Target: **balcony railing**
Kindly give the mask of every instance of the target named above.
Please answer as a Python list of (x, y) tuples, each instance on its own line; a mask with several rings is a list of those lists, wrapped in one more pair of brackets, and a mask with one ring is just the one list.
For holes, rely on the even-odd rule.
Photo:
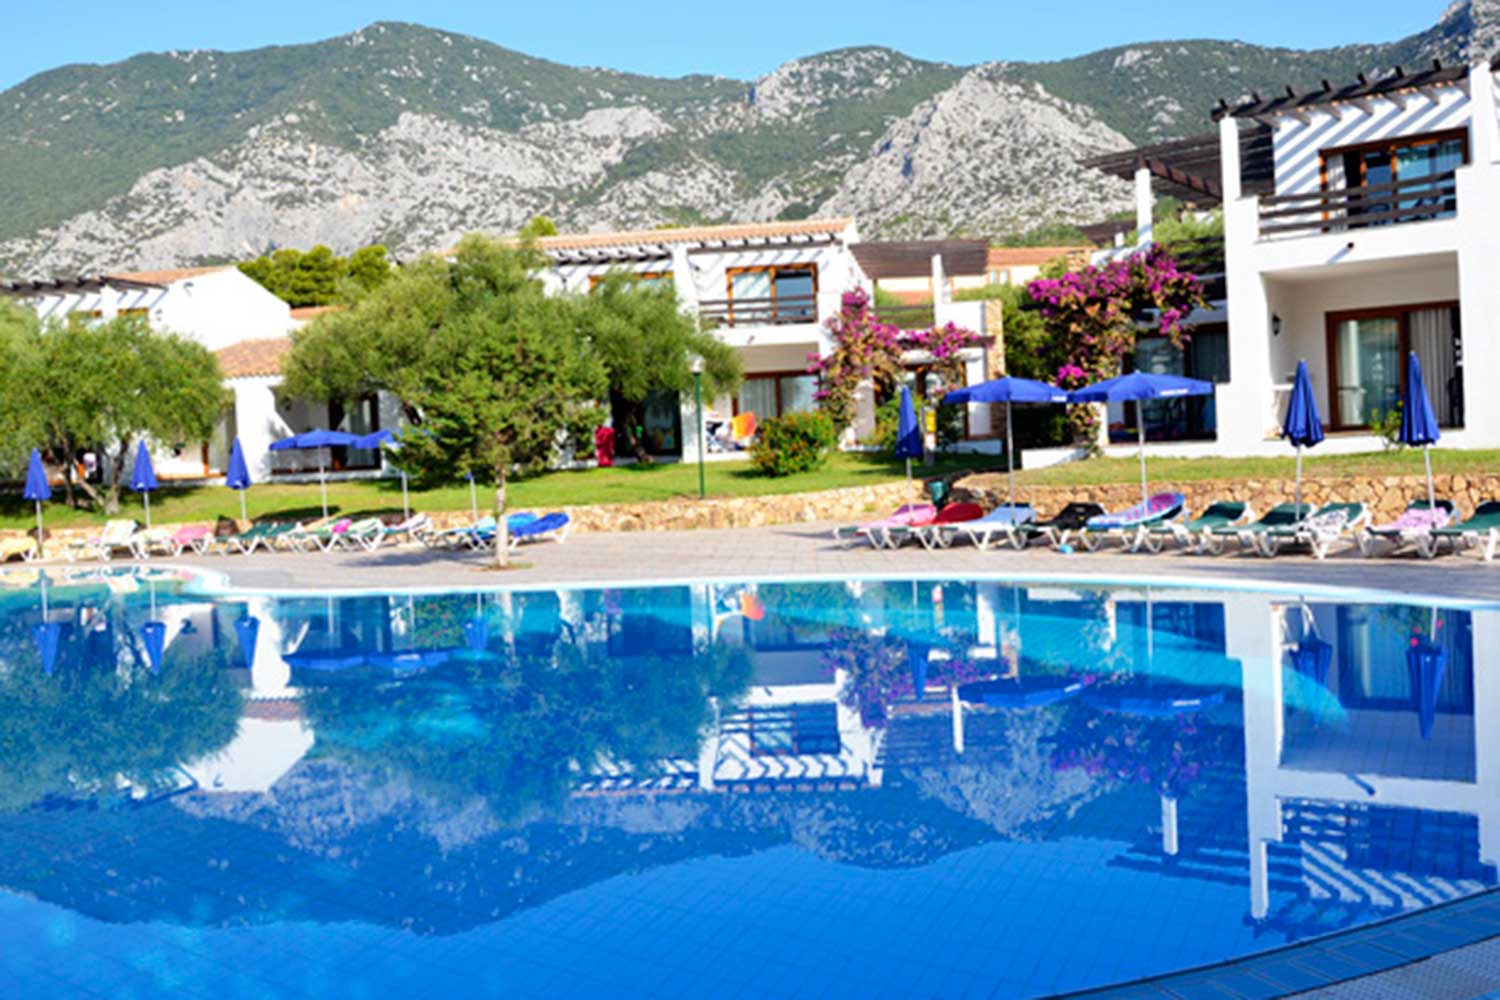
[(727, 327), (746, 326), (806, 324), (818, 322), (817, 300), (815, 295), (787, 295), (778, 297), (699, 300), (700, 316)]
[(1375, 185), (1266, 196), (1260, 199), (1260, 234), (1262, 238), (1335, 232), (1452, 217), (1456, 212), (1456, 173), (1449, 172)]

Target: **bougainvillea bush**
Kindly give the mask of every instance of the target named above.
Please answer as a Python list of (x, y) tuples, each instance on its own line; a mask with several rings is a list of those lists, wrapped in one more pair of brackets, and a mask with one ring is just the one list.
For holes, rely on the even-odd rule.
[(840, 313), (825, 323), (834, 347), (828, 355), (809, 354), (809, 372), (819, 376), (819, 388), (815, 396), (822, 411), (828, 415), (839, 434), (855, 420), (855, 393), (862, 383), (872, 383), (877, 399), (887, 399), (894, 395), (908, 374), (902, 356), (909, 352), (922, 352), (930, 359), (923, 363), (945, 388), (963, 385), (962, 350), (985, 343), (985, 337), (952, 323), (921, 330), (902, 330), (898, 325), (881, 322), (871, 308), (868, 294), (858, 287), (842, 295)]
[(1205, 723), (1193, 713), (1169, 718), (1144, 718), (1080, 708), (1071, 711), (1067, 735), (1060, 739), (1052, 761), (1055, 771), (1083, 770), (1086, 774), (1120, 782), (1148, 785), (1167, 797), (1179, 797), (1202, 779), (1205, 768), (1241, 758), (1244, 749), (1236, 733), (1219, 726)]
[[(1124, 357), (1134, 350), (1139, 328), (1138, 317), (1153, 309), (1159, 316), (1159, 332), (1181, 349), (1191, 333), (1186, 321), (1191, 312), (1205, 305), (1202, 285), (1194, 275), (1180, 269), (1174, 256), (1155, 244), (1140, 252), (1056, 277), (1040, 278), (1028, 284), (1028, 293), (1039, 305), (1044, 320), (1055, 341), (1062, 346), (1062, 361), (1057, 373), (1057, 384), (1069, 389), (1122, 374)], [(1097, 408), (1087, 405), (1070, 407), (1069, 419), (1078, 440), (1092, 444), (1097, 440)]]
[[(889, 722), (890, 707), (896, 702), (914, 697), (916, 692), (911, 659), (912, 645), (903, 639), (855, 628), (838, 627), (829, 632), (827, 644), (820, 655), (821, 662), (829, 677), (844, 671), (845, 679), (839, 691), (840, 703), (859, 712), (863, 725), (872, 728), (884, 728)], [(931, 682), (955, 685), (978, 679), (984, 674), (974, 663), (954, 658), (931, 661), (927, 678)]]

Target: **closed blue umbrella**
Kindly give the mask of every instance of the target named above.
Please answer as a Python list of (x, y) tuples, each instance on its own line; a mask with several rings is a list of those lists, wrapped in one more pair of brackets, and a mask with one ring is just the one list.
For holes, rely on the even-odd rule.
[[(1180, 376), (1137, 371), (1083, 387), (1067, 394), (1070, 403), (1134, 402), (1179, 398), (1195, 395), (1212, 395), (1215, 391), (1214, 383)], [(1143, 414), (1137, 413), (1142, 500), (1143, 505), (1148, 500), (1145, 454), (1145, 423)]]
[(241, 662), (246, 670), (253, 670), (255, 655), (255, 651), (260, 623), (259, 619), (255, 616), (245, 615), (235, 621), (234, 626), (236, 632)]
[(165, 644), (165, 624), (158, 621), (149, 621), (140, 626), (139, 632), (149, 665), (153, 673), (159, 672), (162, 664)]
[(1430, 446), (1439, 440), (1440, 432), (1437, 419), (1426, 390), (1420, 361), (1416, 352), (1411, 351), (1408, 358), (1404, 399), (1398, 440), (1407, 446), (1422, 446), (1427, 479), (1429, 508), (1435, 507), (1435, 494), (1430, 457)]
[(895, 455), (906, 459), (906, 469), (909, 481), (911, 478), (911, 459), (923, 457), (923, 441), (909, 387), (902, 385), (899, 409)]
[(38, 450), (34, 448), (31, 451), (23, 494), (24, 499), (34, 501), (37, 521), (37, 556), (44, 556), (43, 545), (44, 534), (41, 503), (51, 499), (52, 494), (46, 473)]
[(149, 450), (144, 439), (139, 441), (131, 473), (130, 488), (142, 494), (145, 507), (145, 519), (147, 529), (151, 526), (149, 499), (150, 492), (160, 487), (155, 474)]
[(1438, 698), (1447, 665), (1448, 650), (1433, 642), (1414, 639), (1406, 654), (1411, 683), (1418, 712), (1420, 736), (1424, 741), (1430, 740), (1435, 720)]
[(294, 450), (318, 450), (319, 477), (321, 492), (323, 517), (328, 517), (328, 507), (326, 481), (326, 469), (322, 449), (341, 446), (355, 446), (360, 439), (355, 435), (336, 430), (316, 429), (273, 442), (270, 446), (271, 451)]
[(1312, 447), (1324, 440), (1324, 432), (1318, 410), (1310, 375), (1305, 360), (1299, 360), (1281, 436), (1293, 444), (1296, 449), (1296, 459), (1295, 502), (1300, 516), (1302, 493), (1302, 453), (1304, 448)]
[(1038, 381), (1006, 376), (949, 392), (943, 398), (943, 402), (952, 404), (973, 403), (1004, 403), (1006, 408), (1006, 437), (1008, 468), (1009, 506), (1015, 507), (1014, 458), (1012, 407), (1013, 402), (1030, 403), (1065, 403), (1069, 397), (1064, 390)]
[(245, 491), (251, 486), (252, 482), (240, 440), (237, 436), (233, 442), (225, 478), (225, 486), (239, 493), (242, 511), (242, 521), (248, 521)]
[(1325, 685), (1331, 666), (1333, 651), (1331, 644), (1317, 635), (1308, 635), (1291, 652), (1292, 665), (1294, 670), (1320, 685)]

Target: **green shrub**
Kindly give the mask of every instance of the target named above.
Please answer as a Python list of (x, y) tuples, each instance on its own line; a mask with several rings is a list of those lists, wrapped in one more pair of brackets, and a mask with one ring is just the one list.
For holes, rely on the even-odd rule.
[(830, 450), (836, 443), (837, 433), (831, 420), (821, 412), (804, 412), (767, 419), (761, 426), (760, 435), (751, 452), (751, 459), (756, 469), (767, 476), (778, 477), (814, 470), (826, 462)]
[[(875, 431), (860, 442), (888, 453), (894, 452), (897, 440), (897, 429), (899, 421), (899, 397), (892, 397), (876, 409)], [(963, 407), (956, 405), (939, 405), (937, 413), (937, 446), (939, 451), (947, 451), (963, 438)]]

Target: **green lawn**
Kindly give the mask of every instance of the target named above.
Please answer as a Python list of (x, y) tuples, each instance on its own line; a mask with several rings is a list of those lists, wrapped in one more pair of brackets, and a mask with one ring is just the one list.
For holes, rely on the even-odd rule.
[[(1295, 457), (1290, 446), (1284, 458), (1147, 458), (1148, 475), (1152, 481), (1175, 482), (1227, 479), (1291, 479), (1295, 473)], [(1419, 449), (1324, 456), (1313, 449), (1304, 452), (1304, 477), (1378, 477), (1423, 474), (1423, 456)], [(1100, 458), (1018, 473), (1018, 480), (1033, 485), (1083, 486), (1138, 482), (1139, 460), (1133, 457)], [(1500, 450), (1455, 451), (1438, 448), (1432, 451), (1433, 472), (1438, 475), (1500, 473)]]
[[(618, 503), (696, 497), (698, 490), (697, 464), (655, 464), (569, 472), (552, 472), (511, 482), (509, 501), (513, 508), (552, 508), (598, 503)], [(757, 474), (747, 462), (718, 462), (706, 464), (707, 493), (711, 498), (804, 492), (888, 482), (904, 476), (904, 463), (877, 455), (836, 453), (822, 470), (776, 479)], [(153, 521), (164, 523), (208, 520), (220, 515), (238, 517), (240, 504), (236, 493), (221, 486), (159, 490), (151, 498)], [(254, 485), (247, 494), (250, 517), (307, 518), (321, 514), (318, 484), (271, 483)], [(401, 510), (400, 480), (328, 483), (330, 510), (349, 513)], [(451, 511), (468, 509), (471, 503), (468, 485), (462, 484), (412, 492), (411, 500), (414, 510)], [(66, 508), (60, 487), (43, 510), (49, 527), (96, 524), (105, 518), (90, 511)], [(15, 493), (0, 497), (0, 528), (24, 528), (34, 525), (34, 509)], [(936, 475), (967, 468), (991, 468), (997, 463), (994, 456), (943, 458), (931, 469), (916, 466), (915, 475)], [(135, 493), (124, 494), (122, 515), (143, 519), (143, 506)], [(481, 484), (478, 497), (481, 511), (492, 507), (494, 490)]]

